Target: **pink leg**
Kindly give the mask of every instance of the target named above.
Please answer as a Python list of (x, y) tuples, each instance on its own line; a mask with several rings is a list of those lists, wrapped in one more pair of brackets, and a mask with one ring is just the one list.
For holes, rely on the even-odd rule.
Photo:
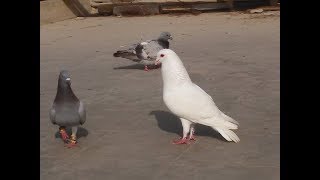
[(188, 139), (190, 140), (194, 140), (195, 142), (196, 139), (194, 135), (195, 129), (194, 131), (194, 127), (192, 124), (191, 127), (190, 134)]
[(145, 64), (144, 71), (149, 71), (147, 64), (146, 66)]
[(190, 135), (188, 139), (189, 140), (197, 141), (196, 140), (196, 139), (194, 135)]
[(183, 134), (182, 138), (181, 138), (178, 140), (173, 141), (173, 144), (188, 144), (189, 139), (187, 138), (188, 132), (189, 134), (191, 122), (185, 119), (181, 118), (180, 119), (182, 124), (183, 130)]
[(69, 137), (65, 129), (66, 128), (60, 128), (60, 133), (61, 137), (65, 143), (67, 141)]

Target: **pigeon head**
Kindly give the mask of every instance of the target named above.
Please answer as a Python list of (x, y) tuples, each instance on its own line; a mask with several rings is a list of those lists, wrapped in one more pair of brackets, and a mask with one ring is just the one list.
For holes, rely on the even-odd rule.
[(67, 101), (79, 102), (78, 101), (78, 99), (74, 94), (71, 87), (71, 81), (70, 74), (68, 71), (64, 70), (62, 70), (59, 75), (58, 84), (57, 92), (55, 100), (56, 103)]
[(170, 39), (171, 41), (173, 39), (170, 33), (168, 32), (162, 32), (159, 37), (158, 39), (164, 40), (167, 41)]
[(59, 84), (60, 82), (62, 86), (68, 86), (66, 85), (70, 86), (71, 84), (71, 80), (70, 76), (71, 77), (69, 72), (66, 70), (62, 70), (59, 75)]
[(159, 64), (172, 59), (173, 60), (177, 58), (177, 54), (173, 51), (170, 49), (164, 49), (160, 50), (157, 54), (157, 57), (155, 63), (155, 65)]

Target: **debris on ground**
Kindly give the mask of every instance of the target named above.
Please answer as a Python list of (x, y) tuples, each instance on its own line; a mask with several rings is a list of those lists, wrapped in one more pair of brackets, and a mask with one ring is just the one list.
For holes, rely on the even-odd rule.
[(263, 15), (270, 16), (271, 15), (275, 15), (275, 13), (271, 12), (267, 12), (263, 13)]
[(86, 18), (84, 17), (76, 17), (75, 20), (84, 20)]
[(249, 11), (251, 14), (258, 13), (262, 13), (263, 11), (263, 9), (259, 9), (261, 8), (257, 9), (253, 9)]

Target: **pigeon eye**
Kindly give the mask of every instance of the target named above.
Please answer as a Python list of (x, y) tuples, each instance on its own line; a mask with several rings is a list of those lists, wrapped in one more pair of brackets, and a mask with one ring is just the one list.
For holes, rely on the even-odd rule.
[(160, 57), (164, 57), (164, 54), (161, 54)]

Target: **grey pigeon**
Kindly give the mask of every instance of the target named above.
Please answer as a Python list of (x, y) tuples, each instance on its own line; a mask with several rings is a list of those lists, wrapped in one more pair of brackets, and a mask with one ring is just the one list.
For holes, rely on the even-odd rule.
[(128, 49), (124, 50), (120, 50), (113, 54), (114, 57), (120, 57), (125, 58), (144, 65), (145, 67), (144, 71), (149, 71), (148, 66), (154, 65), (155, 59), (156, 61), (157, 52), (163, 49), (168, 49), (169, 47), (169, 40), (172, 40), (172, 35), (168, 32), (162, 32), (158, 38), (153, 40), (149, 40), (144, 42), (138, 43), (131, 45)]
[[(84, 124), (86, 120), (86, 111), (84, 105), (76, 96), (73, 92), (71, 88), (71, 84), (70, 73), (64, 70), (60, 72), (58, 82), (57, 93), (53, 103), (52, 109), (51, 107), (50, 112), (50, 119), (53, 124), (59, 126), (60, 133), (62, 138), (64, 142), (68, 143), (67, 147), (74, 147), (77, 142), (76, 134), (79, 126)], [(70, 139), (66, 131), (66, 127), (71, 127), (72, 131), (71, 137)]]

